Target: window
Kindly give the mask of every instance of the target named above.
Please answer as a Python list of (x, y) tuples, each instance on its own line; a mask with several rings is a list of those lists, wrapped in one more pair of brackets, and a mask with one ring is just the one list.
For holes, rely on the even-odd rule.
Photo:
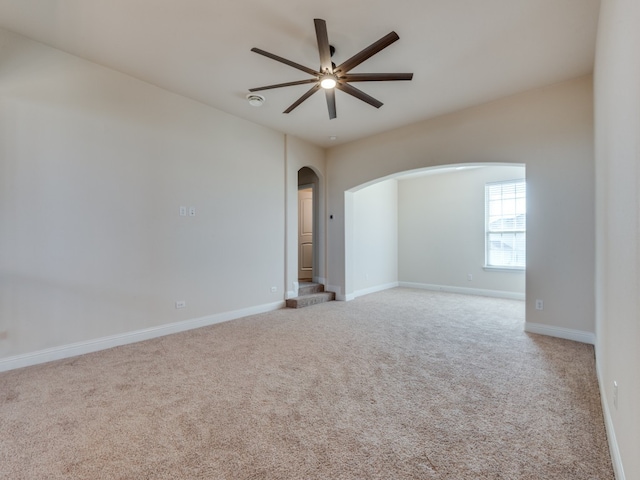
[(526, 264), (526, 185), (525, 180), (512, 180), (503, 182), (490, 183), (485, 185), (485, 218), (486, 232), (485, 236), (486, 250), (486, 268), (503, 268), (524, 269)]

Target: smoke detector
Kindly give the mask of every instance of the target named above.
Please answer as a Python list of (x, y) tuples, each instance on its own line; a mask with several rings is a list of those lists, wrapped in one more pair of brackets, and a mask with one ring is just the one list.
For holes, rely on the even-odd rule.
[(262, 106), (265, 101), (265, 97), (261, 95), (251, 93), (246, 96), (247, 99), (250, 105), (254, 107), (258, 107)]

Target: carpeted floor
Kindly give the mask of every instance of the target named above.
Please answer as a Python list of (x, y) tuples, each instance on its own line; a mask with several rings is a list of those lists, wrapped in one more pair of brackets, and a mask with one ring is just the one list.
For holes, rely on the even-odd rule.
[(424, 479), (600, 479), (613, 479), (597, 384), (592, 346), (523, 332), (524, 306), (523, 302), (398, 288), (362, 297), (350, 302), (333, 302), (299, 310), (282, 310), (75, 358), (0, 374), (0, 478), (5, 479)]

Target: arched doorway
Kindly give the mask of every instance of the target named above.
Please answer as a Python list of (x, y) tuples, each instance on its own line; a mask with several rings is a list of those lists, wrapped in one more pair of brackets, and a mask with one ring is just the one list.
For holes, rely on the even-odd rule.
[(316, 281), (317, 274), (316, 273), (318, 262), (318, 191), (319, 179), (316, 173), (310, 167), (303, 167), (298, 172), (298, 282), (307, 282)]
[[(526, 273), (523, 265), (498, 265), (487, 258), (489, 248), (514, 255), (511, 236), (524, 235), (513, 231), (522, 212), (512, 211), (506, 207), (516, 203), (515, 190), (513, 199), (499, 199), (500, 206), (505, 208), (499, 220), (487, 215), (486, 185), (509, 184), (527, 177), (524, 164), (502, 163), (475, 163), (431, 167), (393, 174), (367, 183), (345, 192), (345, 300), (397, 285), (469, 294), (524, 299), (526, 294)], [(488, 221), (500, 223), (499, 233), (489, 235)], [(496, 247), (494, 235), (500, 238)]]

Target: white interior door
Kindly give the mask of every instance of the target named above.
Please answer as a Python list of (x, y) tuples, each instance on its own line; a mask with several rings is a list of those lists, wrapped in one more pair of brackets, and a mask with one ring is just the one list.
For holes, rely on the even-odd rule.
[(313, 245), (312, 241), (313, 233), (313, 197), (312, 188), (306, 188), (298, 191), (298, 204), (299, 250), (298, 267), (299, 271), (298, 276), (299, 280), (311, 281), (313, 274)]

